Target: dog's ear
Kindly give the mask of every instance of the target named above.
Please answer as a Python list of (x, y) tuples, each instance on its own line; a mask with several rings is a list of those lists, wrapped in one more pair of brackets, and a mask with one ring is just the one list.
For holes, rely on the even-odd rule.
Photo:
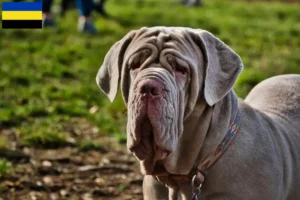
[(96, 79), (97, 84), (103, 92), (107, 95), (111, 102), (114, 100), (117, 94), (118, 88), (119, 86), (123, 62), (125, 52), (129, 44), (130, 44), (135, 33), (134, 31), (131, 31), (122, 39), (114, 44), (110, 49), (106, 55), (104, 59), (104, 61), (97, 74)]
[(232, 88), (235, 82), (243, 68), (242, 62), (239, 56), (229, 47), (220, 40), (207, 31), (201, 30), (193, 31), (193, 38), (200, 47), (202, 52), (204, 55), (205, 72), (204, 83), (204, 97), (207, 103), (211, 106), (220, 101)]

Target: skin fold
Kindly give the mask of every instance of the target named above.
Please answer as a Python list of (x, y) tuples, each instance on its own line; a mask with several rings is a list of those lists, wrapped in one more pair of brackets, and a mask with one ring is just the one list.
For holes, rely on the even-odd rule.
[(233, 143), (223, 156), (210, 168), (202, 187), (201, 199), (300, 199), (300, 190), (295, 189), (300, 185), (300, 150), (299, 146), (300, 140), (300, 75), (286, 75), (274, 77), (264, 81), (254, 88), (247, 97), (245, 101), (238, 99), (232, 88), (243, 67), (240, 57), (229, 47), (210, 33), (205, 30), (175, 27), (152, 27), (129, 32), (126, 36), (111, 47), (104, 60), (96, 79), (98, 85), (112, 102), (115, 97), (119, 87), (128, 110), (127, 133), (127, 147), (140, 162), (141, 171), (145, 176), (143, 185), (144, 199), (191, 199), (192, 193), (191, 183), (187, 181), (175, 181), (168, 178), (162, 180), (156, 176), (161, 168), (172, 174), (186, 175), (208, 156), (213, 153), (215, 149), (223, 139), (230, 123), (235, 117), (239, 109), (241, 116), (241, 127)]

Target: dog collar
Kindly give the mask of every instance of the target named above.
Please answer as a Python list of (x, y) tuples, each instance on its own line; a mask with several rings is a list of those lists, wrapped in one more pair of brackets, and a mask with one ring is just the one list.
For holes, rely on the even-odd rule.
[[(193, 176), (192, 180), (193, 196), (192, 200), (196, 200), (197, 199), (197, 195), (201, 192), (201, 186), (205, 179), (205, 175), (206, 175), (208, 170), (225, 152), (229, 147), (232, 144), (233, 140), (237, 134), (240, 127), (241, 115), (239, 109), (238, 111), (235, 118), (233, 122), (231, 122), (225, 136), (222, 141), (217, 147), (214, 152), (198, 165), (196, 174)], [(195, 186), (197, 182), (198, 186)]]
[(170, 180), (182, 182), (185, 181), (191, 181), (193, 191), (193, 195), (192, 200), (197, 200), (198, 194), (200, 194), (201, 190), (202, 183), (203, 183), (208, 170), (225, 152), (229, 147), (232, 144), (233, 140), (237, 134), (240, 127), (241, 115), (239, 109), (238, 111), (235, 118), (230, 124), (225, 136), (222, 141), (217, 147), (214, 152), (205, 159), (202, 161), (199, 162), (201, 163), (197, 166), (196, 170), (192, 170), (188, 175), (183, 175), (169, 174), (165, 169), (163, 170), (159, 173), (155, 173), (156, 178), (160, 181), (165, 182), (170, 182)]

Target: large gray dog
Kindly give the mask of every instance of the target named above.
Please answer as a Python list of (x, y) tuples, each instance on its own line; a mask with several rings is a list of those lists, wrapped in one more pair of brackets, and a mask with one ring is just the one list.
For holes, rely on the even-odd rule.
[[(128, 109), (127, 138), (128, 149), (137, 157), (140, 162), (141, 171), (144, 175), (143, 191), (145, 199), (197, 199), (199, 181), (203, 181), (199, 198), (207, 199), (262, 200), (281, 200), (285, 199), (300, 200), (300, 75), (286, 75), (274, 77), (264, 81), (254, 88), (244, 101), (238, 99), (232, 88), (243, 67), (240, 57), (226, 45), (207, 31), (186, 28), (162, 27), (154, 27), (131, 31), (121, 40), (112, 46), (105, 58), (104, 62), (97, 75), (97, 82), (99, 86), (112, 102), (115, 98), (120, 84), (124, 101)], [(213, 161), (214, 165), (204, 171), (196, 167), (216, 151), (225, 140), (232, 144), (219, 159)], [(231, 137), (226, 138), (232, 129), (232, 123), (236, 121), (238, 116), (239, 122), (234, 125), (239, 130)], [(195, 181), (195, 188), (190, 185)], [(190, 179), (196, 174), (195, 180)]]

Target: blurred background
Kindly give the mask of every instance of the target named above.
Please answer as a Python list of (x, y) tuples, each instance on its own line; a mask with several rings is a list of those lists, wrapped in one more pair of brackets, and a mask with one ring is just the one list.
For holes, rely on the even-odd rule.
[(0, 199), (18, 200), (59, 199), (142, 199), (141, 183), (142, 179), (135, 159), (127, 153), (125, 128), (126, 118), (126, 111), (120, 95), (112, 105), (98, 88), (95, 81), (96, 74), (108, 49), (129, 31), (145, 26), (181, 26), (206, 29), (221, 39), (241, 56), (245, 67), (234, 88), (239, 97), (243, 98), (258, 82), (271, 76), (290, 73), (300, 74), (300, 0), (265, 1), (237, 0), (202, 0), (201, 6), (183, 5), (179, 0), (107, 0), (104, 6), (106, 13), (103, 15), (96, 11), (92, 13), (93, 23), (99, 32), (92, 34), (84, 34), (77, 31), (78, 14), (72, 5), (62, 16), (60, 0), (55, 0), (52, 10), (56, 25), (42, 30), (0, 30)]

